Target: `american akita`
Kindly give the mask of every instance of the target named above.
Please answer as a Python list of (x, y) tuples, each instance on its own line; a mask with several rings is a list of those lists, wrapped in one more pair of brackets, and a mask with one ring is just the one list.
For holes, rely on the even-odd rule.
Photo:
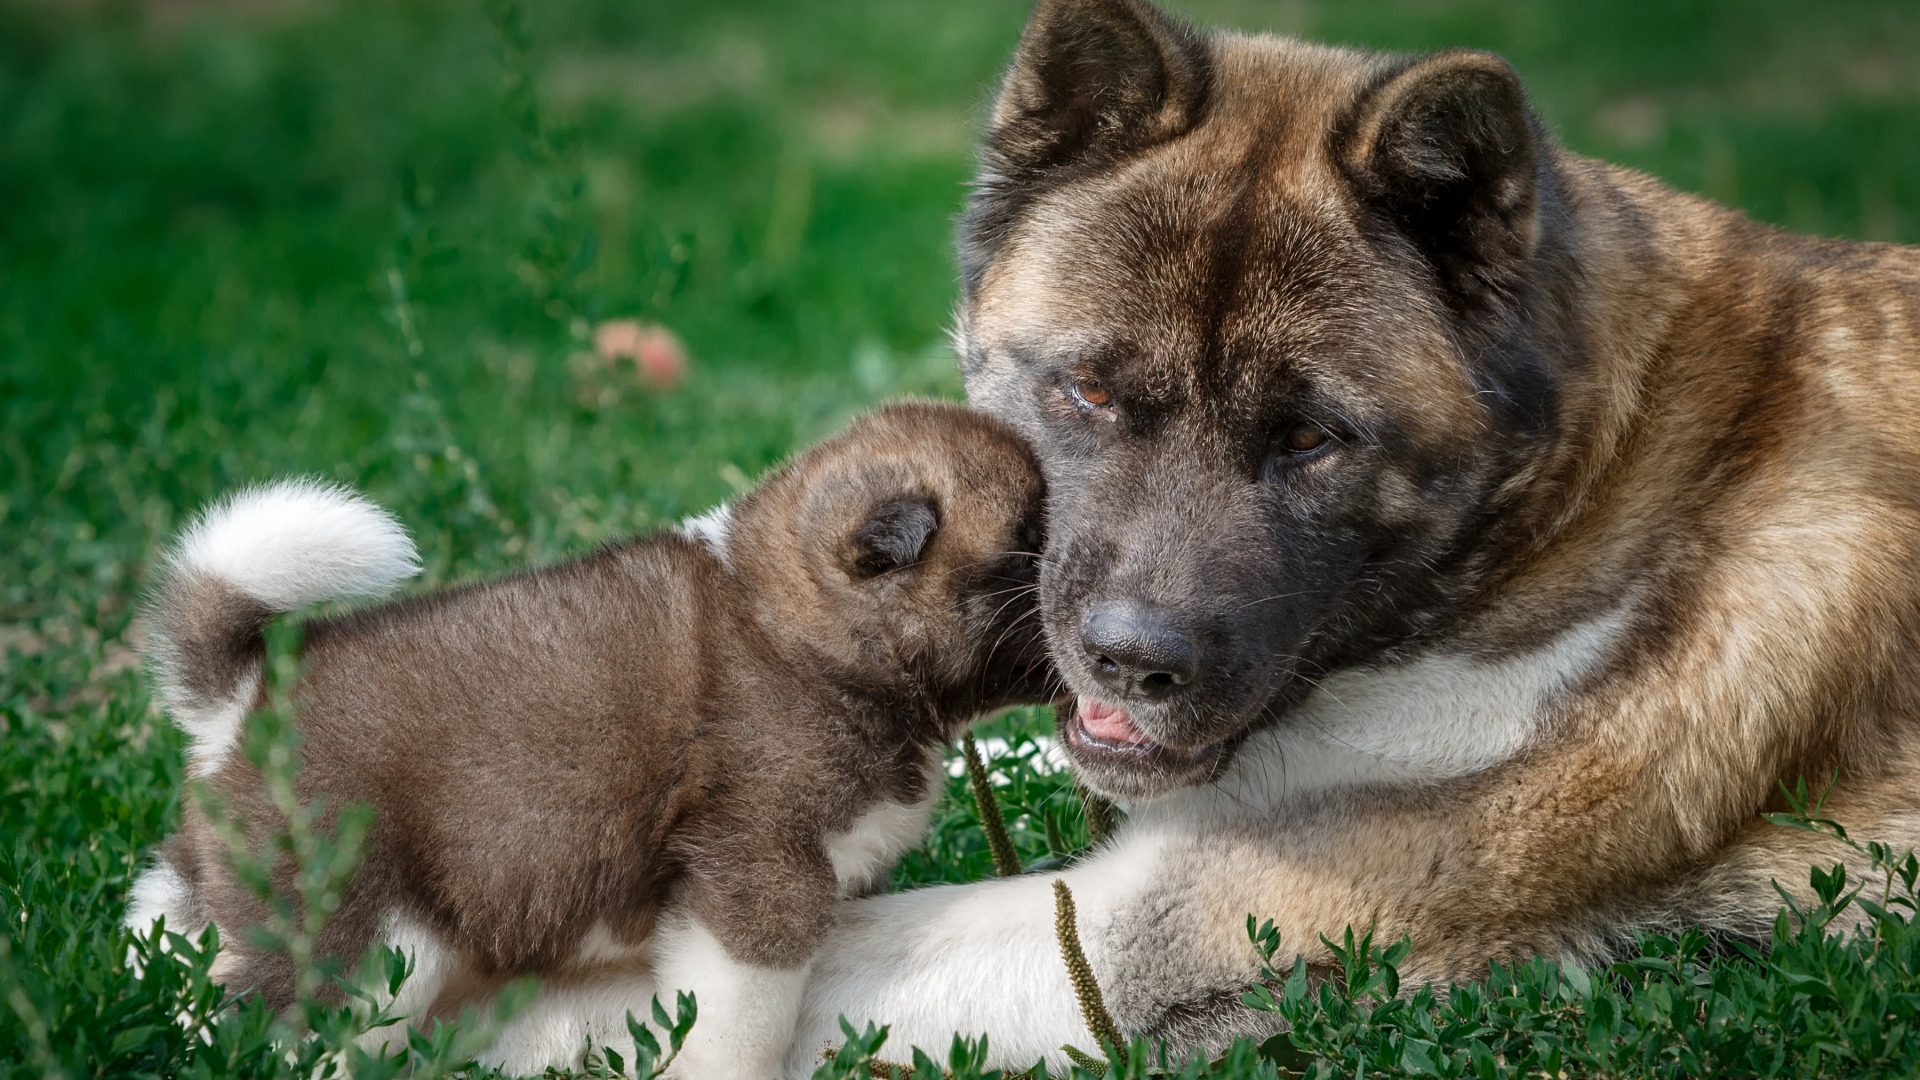
[[(395, 1010), (438, 1016), (517, 973), (540, 974), (556, 987), (498, 1052), (501, 1065), (529, 1069), (576, 1060), (587, 1041), (625, 1041), (624, 1013), (645, 1017), (652, 992), (695, 991), (701, 1014), (674, 1074), (763, 1080), (777, 1071), (788, 1044), (808, 962), (839, 897), (877, 889), (897, 856), (923, 835), (944, 749), (964, 724), (988, 708), (1045, 699), (1052, 678), (1032, 614), (1043, 487), (1027, 449), (1003, 424), (955, 405), (892, 405), (799, 457), (694, 536), (668, 532), (615, 544), (581, 560), (308, 623), (298, 688), (302, 791), (334, 805), (365, 801), (376, 810), (368, 853), (321, 937), (321, 951), (351, 960), (377, 939), (415, 953), (416, 970)], [(257, 831), (278, 818), (235, 739), (261, 693), (262, 628), (277, 612), (384, 585), (412, 569), (412, 544), (379, 509), (337, 490), (296, 483), (245, 492), (212, 511), (185, 537), (166, 573), (155, 609), (161, 696), (193, 738), (192, 765)], [(193, 807), (141, 887), (131, 921), (143, 929), (162, 911), (176, 931), (215, 922), (224, 942), (215, 975), (280, 1007), (293, 998), (292, 960), (253, 947), (239, 931), (264, 919), (263, 905), (234, 878), (225, 842)], [(602, 993), (617, 1008), (599, 1029), (548, 1021), (575, 982), (612, 965), (645, 966), (652, 977), (639, 993)]]
[[(1048, 480), (1050, 533), (1039, 598), (1051, 651), (1079, 706), (1063, 711), (1060, 733), (1081, 779), (1130, 803), (1131, 818), (1109, 848), (1069, 870), (1093, 969), (1129, 1032), (1214, 1045), (1266, 1022), (1237, 1003), (1256, 966), (1245, 917), (1269, 917), (1310, 963), (1349, 925), (1413, 937), (1409, 984), (1483, 976), (1489, 958), (1605, 959), (1641, 929), (1699, 923), (1730, 935), (1764, 936), (1779, 905), (1770, 881), (1792, 888), (1839, 853), (1758, 820), (1783, 779), (1842, 777), (1828, 809), (1859, 835), (1920, 843), (1920, 251), (1794, 236), (1553, 144), (1504, 61), (1479, 51), (1400, 57), (1185, 28), (1140, 0), (1041, 0), (996, 104), (960, 243), (965, 295), (957, 337), (970, 398), (1027, 437)], [(953, 1031), (990, 1033), (995, 1065), (1018, 1066), (1087, 1037), (1054, 947), (1049, 881), (1017, 879), (859, 900), (844, 907), (815, 965), (788, 1075), (803, 1076), (840, 1016), (892, 1024), (894, 1045), (944, 1046)]]

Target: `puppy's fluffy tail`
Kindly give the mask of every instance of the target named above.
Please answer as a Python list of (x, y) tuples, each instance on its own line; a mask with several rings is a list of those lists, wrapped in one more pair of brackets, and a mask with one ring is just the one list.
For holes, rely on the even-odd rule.
[(274, 615), (331, 598), (379, 594), (419, 570), (416, 552), (404, 529), (389, 513), (345, 488), (309, 479), (294, 479), (243, 490), (212, 506), (184, 533), (168, 558), (151, 614), (157, 634), (154, 661), (161, 697), (176, 722), (192, 737), (191, 767), (196, 776), (212, 772), (237, 738), (240, 726), (259, 694), (265, 627)]

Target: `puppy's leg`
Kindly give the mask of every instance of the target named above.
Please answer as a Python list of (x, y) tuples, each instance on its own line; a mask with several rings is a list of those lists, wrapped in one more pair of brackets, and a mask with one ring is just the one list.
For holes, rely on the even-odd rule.
[(197, 936), (209, 921), (192, 885), (163, 854), (135, 878), (124, 925), (144, 935), (151, 931), (155, 920), (164, 916), (168, 930), (191, 938)]
[(386, 1052), (405, 1043), (409, 1027), (428, 1027), (434, 1015), (434, 1007), (450, 980), (465, 967), (463, 957), (429, 926), (402, 911), (393, 910), (381, 920), (380, 940), (409, 959), (413, 968), (396, 995), (388, 998), (383, 985), (376, 990), (375, 1002), (391, 1015), (402, 1017), (402, 1022), (368, 1032), (358, 1041), (364, 1049)]
[[(135, 877), (124, 924), (144, 939), (151, 935), (156, 920), (164, 918), (167, 931), (196, 941), (211, 920), (194, 885), (164, 850), (150, 867)], [(171, 952), (171, 945), (163, 938), (150, 943), (155, 954)], [(139, 974), (138, 948), (130, 948), (129, 961)]]
[(211, 980), (224, 986), (231, 995), (257, 994), (274, 1010), (284, 1009), (295, 1003), (299, 971), (292, 959), (285, 954), (261, 949), (245, 939), (239, 928), (221, 927), (222, 946), (210, 969)]
[(699, 1017), (670, 1074), (690, 1080), (765, 1080), (777, 1074), (791, 1038), (808, 972), (808, 962), (782, 967), (757, 965), (734, 957), (713, 932), (692, 916), (682, 914), (663, 921), (655, 937), (656, 967), (663, 1005), (672, 1011), (668, 996), (677, 991), (691, 991), (696, 997)]
[[(147, 956), (151, 959), (172, 955), (173, 949), (166, 936), (154, 936), (155, 921), (164, 918), (166, 931), (197, 942), (211, 920), (191, 879), (171, 857), (172, 852), (163, 849), (150, 866), (136, 877), (132, 887), (125, 925), (148, 944)], [(211, 1031), (188, 1010), (183, 1008), (176, 1013), (175, 1022), (185, 1030), (206, 1040), (211, 1040)], [(144, 976), (145, 969), (138, 944), (129, 944), (128, 963), (136, 976)]]

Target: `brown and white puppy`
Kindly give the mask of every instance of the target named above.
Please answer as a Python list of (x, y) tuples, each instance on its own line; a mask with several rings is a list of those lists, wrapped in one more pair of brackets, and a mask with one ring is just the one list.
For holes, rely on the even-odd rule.
[[(1023, 442), (998, 422), (954, 405), (909, 402), (884, 409), (796, 459), (693, 536), (666, 532), (615, 544), (577, 561), (309, 622), (298, 689), (302, 793), (375, 808), (369, 851), (320, 941), (321, 952), (351, 959), (380, 939), (414, 952), (418, 968), (401, 1005), (431, 1014), (510, 975), (537, 973), (560, 985), (612, 962), (650, 967), (653, 991), (694, 990), (701, 1014), (677, 1074), (762, 1080), (779, 1069), (810, 958), (839, 897), (871, 891), (923, 831), (943, 748), (978, 713), (1044, 697), (1050, 678), (1031, 611), (1043, 487)], [(262, 628), (276, 613), (342, 593), (365, 593), (413, 570), (412, 545), (385, 513), (337, 489), (296, 482), (245, 492), (213, 510), (187, 534), (167, 570), (155, 612), (161, 691), (174, 716), (193, 736), (192, 767), (258, 830), (275, 822), (254, 769), (235, 748), (243, 717), (261, 701)], [(166, 909), (176, 929), (197, 913), (222, 928), (221, 979), (285, 1006), (293, 993), (291, 960), (250, 946), (240, 931), (265, 913), (233, 876), (223, 841), (194, 809), (146, 882), (136, 920)], [(586, 1033), (559, 1026), (536, 1064), (578, 1056)], [(623, 1005), (644, 1017), (647, 993)]]
[[(1026, 30), (984, 139), (980, 180), (962, 229), (962, 352), (969, 398), (1025, 435), (1047, 479), (1050, 527), (1039, 601), (1054, 657), (1080, 705), (1062, 715), (1062, 739), (1079, 778), (1133, 805), (1109, 849), (1069, 869), (1090, 961), (1129, 1032), (1214, 1044), (1272, 1021), (1239, 1005), (1258, 964), (1243, 932), (1248, 913), (1268, 919), (1314, 964), (1348, 925), (1414, 941), (1403, 985), (1484, 976), (1488, 959), (1607, 960), (1643, 929), (1695, 924), (1764, 939), (1786, 888), (1842, 853), (1759, 820), (1783, 781), (1841, 776), (1828, 810), (1854, 832), (1905, 847), (1920, 843), (1920, 250), (1795, 236), (1554, 145), (1505, 61), (1478, 51), (1399, 57), (1184, 27), (1141, 0), (1042, 0)], [(1012, 880), (863, 899), (847, 905), (816, 962), (790, 1075), (803, 1076), (840, 1017), (890, 1023), (897, 1045), (945, 1046), (952, 1030), (991, 1033), (995, 1067), (1017, 1067), (1087, 1035), (1053, 948), (1048, 882)]]

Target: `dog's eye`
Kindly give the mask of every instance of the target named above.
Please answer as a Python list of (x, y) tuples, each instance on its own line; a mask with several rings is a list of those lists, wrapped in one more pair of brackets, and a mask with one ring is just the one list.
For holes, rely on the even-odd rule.
[(1296, 455), (1309, 455), (1325, 447), (1331, 439), (1330, 433), (1323, 427), (1315, 423), (1303, 421), (1292, 426), (1284, 435), (1282, 441), (1285, 448), (1289, 453)]
[(1111, 390), (1102, 382), (1095, 378), (1076, 376), (1069, 382), (1070, 392), (1076, 404), (1095, 413), (1104, 419), (1113, 420), (1113, 395)]

